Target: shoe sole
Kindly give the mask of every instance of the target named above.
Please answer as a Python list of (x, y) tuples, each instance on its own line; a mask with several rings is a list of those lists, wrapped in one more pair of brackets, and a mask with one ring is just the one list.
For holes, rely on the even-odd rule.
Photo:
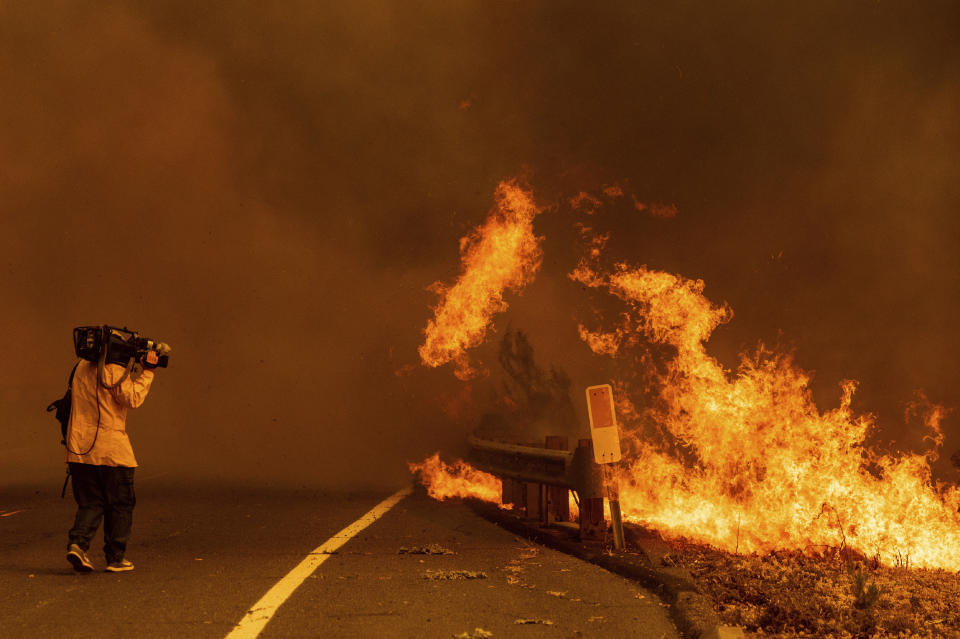
[(82, 557), (74, 553), (67, 553), (67, 559), (72, 565), (75, 571), (78, 572), (84, 573), (93, 571), (93, 566), (90, 564), (83, 561)]
[(125, 572), (134, 570), (134, 566), (124, 567), (113, 567), (109, 566), (104, 570), (107, 572)]

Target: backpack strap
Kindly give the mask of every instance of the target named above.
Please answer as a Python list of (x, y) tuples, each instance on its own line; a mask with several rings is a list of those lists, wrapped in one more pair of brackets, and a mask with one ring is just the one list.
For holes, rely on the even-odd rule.
[(72, 384), (75, 374), (77, 368), (79, 364), (79, 359), (78, 361), (74, 366), (70, 373), (68, 381), (67, 388), (69, 391), (72, 387)]
[[(72, 391), (72, 382), (74, 378), (76, 370), (79, 364), (79, 360), (74, 366), (69, 376), (68, 381), (67, 388), (67, 392), (64, 396), (64, 400)], [(51, 412), (58, 410), (58, 404), (64, 401), (62, 400), (56, 400), (47, 406), (46, 411)]]
[[(61, 491), (61, 499), (65, 498), (65, 492), (71, 477), (71, 475), (69, 464), (66, 469), (66, 476)], [(79, 364), (79, 359), (71, 371), (68, 381), (67, 388), (68, 392), (72, 392), (72, 384), (76, 370)], [(65, 445), (65, 439), (60, 442)], [(47, 411), (50, 411), (49, 406)]]

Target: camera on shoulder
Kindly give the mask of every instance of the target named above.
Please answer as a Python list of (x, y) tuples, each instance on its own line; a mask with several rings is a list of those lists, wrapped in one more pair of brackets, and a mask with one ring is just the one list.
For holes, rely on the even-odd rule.
[[(171, 349), (168, 345), (142, 336), (128, 329), (103, 325), (101, 326), (83, 326), (74, 328), (73, 337), (76, 355), (80, 358), (95, 363), (103, 358), (106, 363), (126, 366), (132, 361), (144, 361), (144, 365), (151, 368), (167, 368)], [(152, 351), (157, 354), (157, 363), (153, 365), (148, 364), (143, 356)]]

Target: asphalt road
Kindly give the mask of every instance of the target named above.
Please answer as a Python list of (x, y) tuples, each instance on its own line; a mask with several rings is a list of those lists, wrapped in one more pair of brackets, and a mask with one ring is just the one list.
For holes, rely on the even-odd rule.
[[(132, 573), (105, 574), (99, 533), (89, 553), (98, 570), (88, 574), (75, 574), (65, 558), (66, 535), (75, 509), (71, 498), (61, 501), (52, 489), (0, 489), (0, 637), (225, 637), (264, 594), (314, 549), (370, 510), (389, 493), (347, 493), (219, 487), (177, 487), (160, 481), (138, 480), (134, 530), (127, 554), (137, 567)], [(553, 638), (586, 636), (663, 638), (678, 636), (664, 606), (654, 594), (599, 568), (516, 537), (481, 518), (460, 504), (435, 502), (416, 493), (403, 500), (332, 555), (284, 602), (259, 636), (264, 637), (449, 637), (482, 629), (494, 637)], [(409, 553), (433, 545), (434, 554)]]

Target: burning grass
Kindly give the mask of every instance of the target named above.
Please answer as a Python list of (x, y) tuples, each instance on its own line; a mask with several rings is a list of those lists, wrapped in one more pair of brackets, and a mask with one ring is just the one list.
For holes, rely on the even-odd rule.
[(664, 565), (684, 567), (692, 574), (704, 593), (712, 599), (722, 623), (744, 627), (749, 637), (960, 637), (960, 574), (943, 570), (885, 566), (857, 555), (830, 550), (813, 555), (795, 551), (777, 551), (764, 555), (737, 555), (697, 545), (672, 542), (670, 551), (658, 560)]
[(418, 464), (408, 463), (409, 470), (418, 476), (420, 483), (426, 487), (431, 498), (439, 500), (454, 498), (474, 498), (499, 504), (502, 492), (501, 479), (476, 469), (461, 460), (457, 460), (452, 464), (447, 464), (440, 459), (439, 452)]

